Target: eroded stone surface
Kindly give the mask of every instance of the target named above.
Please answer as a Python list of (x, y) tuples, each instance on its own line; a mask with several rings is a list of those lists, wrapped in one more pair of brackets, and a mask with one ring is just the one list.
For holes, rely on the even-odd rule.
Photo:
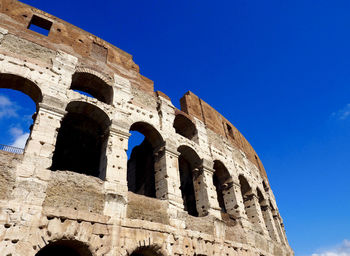
[[(34, 116), (34, 123), (23, 156), (0, 151), (0, 255), (13, 256), (41, 256), (59, 246), (73, 250), (81, 256), (143, 255), (182, 256), (205, 255), (288, 256), (294, 254), (286, 238), (283, 221), (280, 215), (262, 163), (254, 150), (240, 132), (227, 120), (214, 109), (191, 92), (186, 93), (181, 100), (181, 111), (175, 108), (168, 96), (161, 92), (154, 92), (152, 81), (142, 76), (130, 55), (98, 38), (51, 15), (14, 0), (0, 0), (0, 87), (18, 90), (27, 94), (36, 102), (37, 110)], [(128, 164), (127, 150), (130, 131), (139, 131), (147, 138)], [(34, 15), (51, 25), (48, 36), (41, 35), (27, 28)], [(64, 141), (68, 136), (59, 136), (64, 129), (64, 134), (79, 130), (69, 139), (78, 143), (62, 143), (56, 148), (57, 138)], [(68, 150), (64, 145), (74, 145), (79, 157), (71, 158), (72, 146)], [(93, 99), (72, 90), (79, 89), (92, 94)]]

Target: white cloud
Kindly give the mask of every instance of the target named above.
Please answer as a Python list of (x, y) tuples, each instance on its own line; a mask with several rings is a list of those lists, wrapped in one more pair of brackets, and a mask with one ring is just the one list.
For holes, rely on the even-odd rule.
[(19, 116), (17, 114), (18, 105), (17, 107), (16, 103), (10, 101), (10, 99), (5, 96), (1, 95), (0, 96), (0, 118), (7, 117), (15, 117)]
[(14, 137), (18, 137), (23, 134), (23, 130), (19, 128), (15, 127), (14, 127), (10, 129), (9, 133)]
[(10, 100), (6, 97), (2, 95), (0, 95), (0, 107), (7, 106), (11, 105), (12, 104)]
[(12, 142), (11, 146), (19, 148), (24, 148), (27, 140), (29, 136), (29, 133), (24, 133), (23, 130), (13, 127), (15, 128), (11, 128), (9, 132), (13, 137), (13, 144)]
[(344, 120), (350, 117), (350, 103), (348, 104), (342, 109), (337, 112), (332, 113), (332, 116), (335, 117), (340, 120)]
[(330, 249), (324, 250), (319, 251), (321, 252), (314, 253), (310, 256), (350, 256), (350, 240), (345, 239), (342, 243)]

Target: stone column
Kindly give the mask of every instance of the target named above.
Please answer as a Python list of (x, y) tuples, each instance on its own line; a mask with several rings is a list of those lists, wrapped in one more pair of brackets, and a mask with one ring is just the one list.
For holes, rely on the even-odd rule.
[(275, 241), (279, 243), (280, 243), (280, 239), (278, 235), (274, 220), (272, 215), (271, 208), (270, 206), (266, 204), (266, 201), (263, 202), (265, 202), (261, 207), (262, 212), (266, 227), (271, 238)]
[(216, 196), (216, 189), (213, 183), (213, 175), (215, 170), (211, 168), (213, 164), (210, 161), (203, 159), (202, 165), (194, 170), (192, 176), (193, 174), (193, 179), (196, 201), (196, 205), (199, 216), (205, 216), (209, 214), (218, 218), (221, 218), (220, 209)]
[(173, 209), (183, 210), (184, 207), (181, 194), (180, 185), (180, 177), (178, 169), (178, 160), (179, 154), (175, 148), (170, 145), (166, 143), (166, 144), (155, 150), (155, 177), (156, 197), (160, 199), (165, 199), (169, 201), (169, 207)]
[(242, 218), (247, 219), (247, 216), (245, 212), (243, 200), (241, 192), (240, 185), (234, 182), (227, 184), (227, 188), (226, 186), (222, 191), (227, 213), (238, 219)]
[(106, 192), (106, 197), (104, 209), (104, 215), (111, 216), (110, 222), (113, 223), (111, 230), (111, 247), (114, 248), (119, 245), (120, 227), (122, 219), (126, 217), (127, 211), (128, 190), (127, 177), (127, 164), (128, 158), (126, 152), (128, 148), (128, 140), (130, 133), (126, 130), (119, 129), (113, 121), (112, 121), (107, 142), (106, 155), (106, 167), (105, 172), (103, 175), (105, 180), (104, 185)]
[(53, 153), (55, 149), (57, 135), (60, 124), (65, 113), (66, 112), (43, 103), (40, 103), (36, 119), (35, 120), (30, 137), (25, 148), (23, 159), (16, 167), (16, 185), (13, 190), (12, 193), (13, 198), (15, 198), (17, 205), (22, 205), (24, 211), (26, 205), (41, 207), (46, 196), (46, 188), (51, 175), (51, 170), (49, 169), (51, 166)]
[(48, 171), (42, 171), (50, 168), (52, 163), (52, 157), (55, 149), (57, 136), (61, 123), (66, 111), (56, 108), (44, 103), (39, 103), (39, 109), (34, 123), (32, 129), (31, 134), (28, 140), (24, 152), (23, 162), (17, 170), (18, 175), (22, 177), (28, 177), (33, 175), (35, 170), (37, 176), (41, 179), (46, 179), (44, 176), (50, 175)]
[(285, 237), (283, 233), (283, 231), (279, 217), (276, 211), (276, 210), (272, 212), (275, 225), (276, 229), (280, 239), (280, 241), (282, 244), (286, 244)]
[(268, 236), (268, 232), (266, 228), (260, 206), (258, 197), (254, 194), (249, 194), (244, 200), (245, 207), (247, 215), (253, 226), (256, 230), (258, 232), (264, 235)]
[(285, 227), (283, 221), (282, 219), (281, 226), (283, 238), (285, 242), (285, 244), (289, 246), (288, 240), (286, 236), (286, 232)]
[(128, 148), (128, 140), (130, 133), (119, 129), (112, 123), (109, 133), (108, 142), (107, 140), (106, 159), (107, 160), (106, 167), (106, 171), (104, 175), (105, 183), (104, 185), (109, 199), (106, 204), (105, 210), (105, 214), (112, 215), (124, 216), (125, 214), (124, 209), (127, 202), (127, 194), (128, 190), (127, 179), (127, 162), (128, 160), (126, 152)]

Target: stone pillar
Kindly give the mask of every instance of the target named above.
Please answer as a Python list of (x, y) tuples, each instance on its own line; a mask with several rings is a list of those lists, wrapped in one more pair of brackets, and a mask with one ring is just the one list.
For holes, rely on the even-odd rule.
[(262, 203), (261, 209), (265, 223), (266, 227), (271, 238), (275, 241), (279, 243), (281, 242), (279, 237), (277, 231), (274, 220), (272, 215), (271, 208), (270, 206), (265, 203), (263, 205)]
[(22, 163), (17, 170), (18, 175), (22, 177), (28, 177), (33, 175), (35, 170), (37, 176), (40, 178), (45, 180), (45, 176), (49, 175), (49, 172), (45, 171), (44, 172), (41, 170), (50, 169), (52, 162), (52, 157), (55, 149), (57, 136), (62, 120), (66, 112), (62, 110), (48, 105), (44, 103), (39, 103), (39, 107), (37, 115), (32, 129), (31, 134), (28, 140), (24, 151), (24, 155)]
[(260, 206), (258, 197), (254, 194), (250, 194), (244, 199), (244, 203), (247, 215), (249, 219), (256, 231), (264, 235), (268, 236), (268, 232), (266, 228)]
[(104, 185), (106, 192), (106, 197), (104, 209), (104, 215), (111, 216), (110, 222), (114, 224), (111, 229), (111, 247), (114, 248), (119, 245), (120, 230), (119, 226), (122, 219), (126, 217), (127, 211), (128, 190), (127, 177), (127, 164), (128, 158), (126, 152), (128, 148), (128, 139), (130, 135), (128, 131), (117, 128), (115, 124), (112, 122), (109, 132), (109, 136), (107, 141), (106, 156), (106, 167), (104, 175)]
[(240, 188), (240, 184), (233, 182), (227, 185), (222, 191), (224, 199), (226, 209), (227, 213), (238, 219), (242, 218), (247, 219), (247, 216), (245, 212), (243, 200)]
[(193, 179), (196, 201), (196, 205), (199, 216), (204, 216), (208, 214), (216, 217), (221, 219), (220, 208), (216, 197), (216, 189), (213, 183), (213, 175), (215, 170), (212, 168), (212, 164), (207, 160), (203, 159), (202, 165), (198, 168), (193, 171)]
[(178, 169), (178, 160), (179, 154), (175, 148), (167, 144), (155, 150), (155, 179), (156, 197), (160, 199), (165, 199), (169, 201), (169, 207), (174, 209), (183, 210), (184, 208), (181, 194), (180, 185), (180, 177)]
[(276, 211), (273, 211), (273, 217), (276, 229), (279, 236), (280, 240), (281, 243), (286, 245), (285, 237), (283, 233), (283, 231), (279, 217)]
[(105, 214), (112, 215), (119, 215), (123, 216), (126, 214), (123, 210), (127, 202), (127, 194), (128, 190), (127, 179), (127, 162), (128, 160), (126, 152), (128, 148), (128, 140), (130, 133), (119, 129), (112, 123), (110, 130), (108, 139), (106, 152), (107, 164), (106, 171), (104, 175), (105, 183), (105, 187), (109, 200), (107, 200), (108, 206), (105, 207)]
[[(36, 119), (35, 120), (30, 137), (25, 148), (23, 159), (21, 163), (16, 166), (16, 185), (12, 191), (12, 195), (18, 205), (22, 205), (23, 207), (22, 211), (25, 211), (25, 205), (34, 205), (40, 208), (41, 207), (46, 196), (46, 187), (51, 175), (51, 170), (48, 169), (51, 167), (53, 153), (55, 149), (57, 135), (61, 121), (65, 113), (66, 112), (61, 110), (40, 102)], [(33, 214), (31, 217), (35, 217)]]
[(282, 219), (281, 226), (283, 238), (285, 242), (285, 244), (289, 246), (288, 240), (286, 236), (286, 232), (285, 227), (283, 221)]

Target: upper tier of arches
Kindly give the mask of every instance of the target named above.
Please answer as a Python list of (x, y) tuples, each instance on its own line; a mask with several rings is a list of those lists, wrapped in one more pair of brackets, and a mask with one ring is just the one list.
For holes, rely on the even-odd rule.
[[(2, 14), (8, 17), (7, 22), (1, 25), (13, 35), (23, 37), (33, 43), (49, 51), (46, 52), (52, 56), (45, 56), (42, 63), (36, 63), (45, 67), (46, 71), (50, 70), (50, 64), (59, 65), (54, 68), (55, 72), (51, 77), (60, 72), (65, 61), (72, 62), (67, 65), (68, 70), (75, 69), (71, 76), (71, 81), (65, 85), (74, 90), (81, 90), (91, 95), (101, 102), (112, 105), (116, 97), (122, 97), (115, 94), (115, 85), (122, 87), (129, 83), (133, 87), (149, 94), (154, 94), (153, 82), (139, 73), (139, 67), (132, 61), (132, 56), (105, 41), (58, 18), (17, 1), (3, 0)], [(227, 120), (218, 113), (210, 106), (189, 91), (181, 101), (182, 114), (176, 114), (173, 126), (177, 133), (190, 140), (198, 142), (200, 137), (197, 120), (204, 122), (207, 128), (224, 137), (234, 146), (242, 150), (250, 161), (257, 166), (261, 173), (266, 179), (266, 175), (263, 165), (252, 147), (239, 131)], [(42, 24), (50, 24), (48, 36), (44, 36), (27, 29), (34, 20), (43, 20)], [(113, 78), (122, 74), (123, 78), (118, 82)], [(156, 92), (161, 96), (169, 99), (164, 93)], [(30, 62), (30, 56), (21, 56)], [(40, 98), (32, 93), (35, 101)], [(46, 57), (48, 64), (44, 61)], [(117, 99), (116, 104), (120, 103)], [(53, 61), (54, 57), (58, 59)], [(129, 90), (131, 88), (123, 88)], [(16, 10), (16, 12), (9, 11)]]

